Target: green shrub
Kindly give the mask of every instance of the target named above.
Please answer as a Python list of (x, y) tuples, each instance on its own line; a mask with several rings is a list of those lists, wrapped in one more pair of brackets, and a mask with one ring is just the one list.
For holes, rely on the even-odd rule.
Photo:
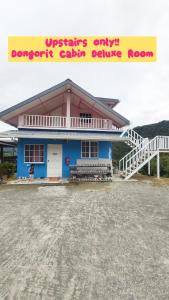
[[(169, 177), (169, 154), (167, 153), (161, 153), (160, 156), (160, 176), (165, 177)], [(157, 161), (156, 157), (151, 160), (151, 176), (156, 176), (157, 174)], [(149, 174), (148, 173), (148, 169), (147, 165), (145, 166), (141, 169), (141, 173), (145, 175)]]
[(8, 177), (13, 176), (16, 171), (16, 165), (13, 163), (3, 162), (5, 163), (1, 163), (0, 166), (0, 177), (7, 175), (6, 176)]
[(118, 162), (117, 160), (112, 160), (112, 163), (113, 167), (118, 168), (119, 163)]

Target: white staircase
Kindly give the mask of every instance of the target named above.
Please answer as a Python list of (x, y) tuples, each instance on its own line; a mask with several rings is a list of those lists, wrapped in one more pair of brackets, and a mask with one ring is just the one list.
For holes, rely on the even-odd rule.
[(135, 147), (140, 145), (146, 140), (148, 139), (145, 139), (140, 135), (132, 129), (126, 129), (121, 135), (121, 137), (125, 136), (129, 139), (125, 142), (132, 148), (136, 148)]
[(169, 136), (157, 136), (149, 141), (148, 138), (144, 139), (133, 130), (131, 129), (128, 130), (122, 134), (130, 139), (126, 142), (134, 148), (126, 155), (119, 161), (119, 169), (121, 173), (125, 180), (129, 179), (130, 178), (136, 173), (154, 157), (160, 153), (158, 152), (169, 152)]

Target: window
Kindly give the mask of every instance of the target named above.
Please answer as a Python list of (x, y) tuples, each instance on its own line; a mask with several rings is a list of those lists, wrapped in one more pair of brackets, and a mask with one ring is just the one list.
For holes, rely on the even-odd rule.
[(82, 141), (81, 144), (81, 157), (84, 158), (97, 158), (98, 156), (98, 143), (93, 141)]
[[(80, 118), (84, 119), (83, 122), (86, 123), (91, 123), (91, 119), (92, 117), (91, 113), (80, 113)], [(85, 119), (86, 119), (86, 120), (85, 121)]]
[(24, 161), (27, 163), (43, 163), (44, 161), (44, 145), (38, 144), (27, 144), (29, 145), (25, 145), (24, 154)]

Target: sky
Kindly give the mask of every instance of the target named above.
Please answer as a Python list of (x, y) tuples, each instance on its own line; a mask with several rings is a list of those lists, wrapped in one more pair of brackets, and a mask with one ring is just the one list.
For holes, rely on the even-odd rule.
[[(169, 120), (169, 4), (169, 0), (144, 0), (140, 1), (132, 0), (64, 0), (31, 0), (27, 1), (19, 0), (12, 0), (1, 1), (0, 16), (0, 111), (1, 111), (34, 95), (68, 78), (69, 78), (81, 86), (95, 96), (117, 98), (121, 101), (116, 110), (130, 120), (132, 126), (154, 123), (164, 120)], [(100, 36), (157, 36), (157, 62), (153, 63), (35, 63), (11, 63), (7, 62), (8, 48), (7, 40), (9, 35), (69, 36), (85, 36), (89, 35)], [(0, 123), (0, 131), (11, 129), (11, 127), (1, 122)]]

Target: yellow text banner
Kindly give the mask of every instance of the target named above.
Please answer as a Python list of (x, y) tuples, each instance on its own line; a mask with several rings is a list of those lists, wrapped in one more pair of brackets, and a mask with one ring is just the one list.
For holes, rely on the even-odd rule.
[(14, 36), (8, 36), (8, 61), (11, 62), (156, 62), (156, 37), (140, 36), (89, 36)]

